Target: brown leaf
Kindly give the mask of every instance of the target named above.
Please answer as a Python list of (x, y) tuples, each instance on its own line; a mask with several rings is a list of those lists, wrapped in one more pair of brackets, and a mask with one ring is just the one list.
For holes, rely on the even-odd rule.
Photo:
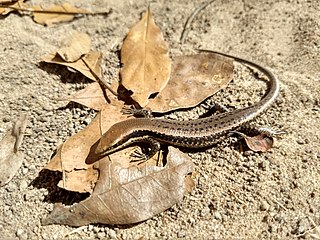
[(107, 103), (100, 85), (96, 82), (90, 84), (83, 89), (71, 95), (64, 98), (57, 100), (66, 101), (73, 101), (98, 111), (102, 109), (104, 105), (108, 104)]
[(4, 137), (0, 142), (0, 186), (7, 184), (14, 176), (19, 169), (22, 163), (24, 157), (23, 153), (18, 151), (19, 148), (22, 142), (27, 123), (27, 114), (22, 114), (14, 125), (12, 129), (9, 130)]
[(2, 0), (4, 1), (0, 1), (0, 15), (6, 15), (11, 12), (14, 11), (16, 11), (16, 8), (27, 8), (30, 6), (25, 3), (24, 2), (23, 4), (24, 0), (14, 1), (6, 0)]
[(201, 53), (192, 55), (175, 57), (173, 64), (173, 68), (169, 82), (166, 86), (155, 98), (151, 100), (147, 107), (151, 109), (155, 112), (165, 112), (181, 108), (191, 107), (197, 105), (205, 99), (212, 95), (219, 90), (223, 88), (230, 82), (233, 77), (233, 62), (231, 59), (211, 53), (207, 54)]
[(169, 80), (171, 65), (170, 59), (168, 53), (168, 48), (167, 44), (164, 40), (161, 32), (159, 28), (155, 23), (149, 10), (147, 10), (144, 14), (140, 22), (133, 27), (132, 27), (124, 41), (121, 51), (121, 61), (124, 65), (120, 72), (121, 76), (121, 83), (127, 90), (131, 90), (133, 93), (131, 97), (143, 107), (148, 103), (148, 99), (150, 95), (161, 91)]
[[(102, 54), (99, 52), (94, 51), (90, 51), (90, 52), (78, 60), (78, 61), (70, 63), (71, 62), (65, 62), (58, 54), (54, 54), (50, 53), (47, 55), (42, 57), (42, 61), (49, 63), (53, 63), (62, 65), (73, 68), (74, 69), (80, 72), (87, 77), (92, 80), (96, 81), (96, 79), (95, 75), (99, 74), (100, 76), (98, 77), (101, 77), (101, 70), (100, 63), (101, 65)], [(95, 70), (95, 74), (93, 74), (91, 69)]]
[(91, 197), (71, 207), (63, 207), (61, 204), (56, 206), (49, 216), (42, 221), (42, 225), (57, 224), (66, 224), (72, 226), (80, 226), (93, 223), (112, 224), (130, 224), (140, 222), (146, 220), (163, 211), (171, 207), (178, 202), (182, 200), (183, 196), (186, 191), (185, 182), (185, 176), (194, 170), (194, 165), (187, 155), (172, 147), (169, 147), (168, 161), (165, 167), (146, 166), (143, 170), (136, 167), (126, 169), (114, 164), (106, 158), (99, 162), (99, 167), (101, 174)]
[(79, 8), (77, 8), (73, 6), (68, 3), (64, 3), (61, 5), (54, 5), (46, 9), (44, 9), (40, 6), (35, 6), (34, 5), (33, 10), (37, 12), (33, 12), (33, 17), (34, 21), (40, 24), (46, 25), (50, 25), (63, 22), (68, 22), (73, 20), (76, 14), (90, 13), (89, 11)]
[[(92, 192), (93, 183), (96, 182), (98, 175), (97, 170), (91, 165), (86, 164), (85, 160), (90, 151), (91, 147), (102, 135), (112, 125), (116, 122), (127, 118), (119, 112), (123, 105), (115, 101), (110, 104), (105, 105), (104, 107), (90, 124), (84, 129), (67, 139), (64, 144), (60, 146), (56, 154), (47, 165), (46, 168), (53, 171), (59, 171), (63, 172), (63, 178), (59, 184), (59, 186), (71, 191), (84, 192)], [(82, 179), (81, 184), (77, 183), (80, 178)], [(83, 178), (86, 175), (90, 177), (87, 179)]]
[(236, 133), (242, 136), (245, 140), (248, 147), (252, 150), (256, 152), (261, 151), (261, 152), (265, 152), (272, 148), (274, 141), (272, 137), (264, 133), (261, 133), (258, 135), (251, 137), (248, 136), (243, 133), (234, 131)]
[(62, 59), (67, 62), (74, 62), (80, 59), (80, 57), (90, 52), (91, 42), (90, 36), (84, 33), (77, 32), (71, 36), (64, 45), (66, 45), (64, 47), (60, 48), (57, 52)]

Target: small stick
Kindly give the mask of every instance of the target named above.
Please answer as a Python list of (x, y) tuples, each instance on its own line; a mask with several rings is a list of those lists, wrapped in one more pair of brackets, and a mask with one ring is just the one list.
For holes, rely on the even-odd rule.
[(81, 59), (83, 62), (88, 68), (93, 76), (95, 77), (99, 84), (103, 86), (104, 88), (109, 90), (113, 95), (117, 96), (118, 94), (112, 89), (111, 88), (109, 82), (108, 84), (102, 76), (102, 78), (99, 76), (98, 75), (91, 67), (84, 58), (81, 58)]
[(64, 238), (71, 235), (75, 233), (78, 233), (83, 230), (87, 228), (89, 226), (82, 226), (80, 227), (79, 227), (63, 235), (65, 236), (63, 236)]
[(195, 17), (199, 12), (205, 8), (215, 0), (209, 0), (211, 1), (206, 1), (201, 4), (198, 8), (197, 7), (189, 17), (186, 22), (180, 38), (180, 43), (184, 43), (186, 37), (189, 32), (190, 27), (191, 23)]
[[(18, 11), (22, 11), (32, 13), (38, 13), (55, 14), (74, 15), (80, 14), (93, 15), (99, 15), (110, 14), (111, 11), (103, 11), (91, 12), (84, 10), (86, 11), (81, 12), (80, 10), (78, 11), (64, 11), (54, 10), (36, 9), (31, 8), (33, 7), (26, 8), (21, 6), (17, 7), (18, 6), (13, 6), (7, 5), (9, 6), (3, 5), (2, 1), (0, 4), (0, 7), (7, 8)], [(11, 1), (14, 2), (16, 1)], [(7, 3), (6, 1), (5, 3)], [(8, 3), (10, 3), (9, 1)]]

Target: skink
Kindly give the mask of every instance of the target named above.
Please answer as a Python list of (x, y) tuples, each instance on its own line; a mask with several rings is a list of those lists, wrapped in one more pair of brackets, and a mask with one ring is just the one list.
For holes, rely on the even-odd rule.
[(152, 157), (160, 148), (160, 143), (187, 148), (203, 148), (215, 145), (227, 131), (234, 129), (251, 120), (267, 108), (276, 98), (279, 92), (280, 84), (276, 76), (266, 68), (257, 63), (238, 57), (228, 54), (214, 51), (204, 50), (206, 52), (215, 53), (227, 57), (232, 58), (238, 62), (246, 64), (262, 72), (269, 80), (269, 90), (263, 98), (258, 102), (248, 107), (242, 109), (238, 109), (231, 112), (227, 112), (205, 118), (183, 121), (152, 118), (135, 118), (122, 121), (115, 124), (105, 133), (104, 133), (96, 146), (95, 153), (98, 159), (125, 148), (130, 145), (144, 142), (150, 145), (150, 151), (146, 154), (139, 156), (146, 160)]

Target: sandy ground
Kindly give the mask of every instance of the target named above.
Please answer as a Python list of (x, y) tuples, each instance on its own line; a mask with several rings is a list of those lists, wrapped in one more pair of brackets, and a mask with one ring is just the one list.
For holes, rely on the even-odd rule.
[[(312, 239), (312, 234), (320, 236), (315, 227), (320, 225), (320, 130), (320, 62), (320, 6), (318, 1), (297, 0), (233, 1), (215, 1), (195, 18), (185, 43), (180, 45), (179, 38), (187, 18), (202, 1), (157, 1), (151, 4), (154, 16), (170, 46), (172, 56), (189, 53), (198, 48), (212, 49), (230, 53), (258, 61), (271, 68), (281, 81), (281, 93), (276, 102), (267, 112), (256, 120), (256, 124), (286, 130), (287, 134), (277, 140), (273, 149), (265, 153), (241, 152), (238, 146), (227, 141), (205, 152), (191, 154), (197, 167), (196, 187), (191, 194), (187, 194), (182, 202), (148, 221), (129, 227), (92, 225), (77, 229), (61, 225), (41, 226), (40, 222), (53, 208), (53, 202), (76, 197), (70, 193), (45, 186), (52, 184), (53, 175), (48, 174), (39, 179), (39, 173), (49, 160), (57, 146), (67, 138), (87, 125), (95, 113), (76, 104), (65, 107), (65, 102), (58, 102), (50, 99), (65, 96), (83, 88), (88, 82), (79, 74), (70, 73), (62, 67), (39, 64), (41, 56), (56, 49), (68, 35), (75, 31), (87, 32), (91, 37), (94, 49), (104, 52), (105, 74), (108, 79), (116, 79), (119, 68), (117, 53), (128, 30), (140, 17), (146, 6), (146, 1), (109, 1), (95, 0), (91, 6), (84, 0), (70, 2), (91, 10), (113, 9), (108, 16), (86, 16), (69, 23), (46, 27), (34, 23), (30, 17), (12, 14), (0, 20), (0, 122), (1, 138), (21, 111), (30, 113), (28, 130), (31, 134), (25, 137), (22, 150), (25, 154), (23, 165), (12, 181), (0, 189), (0, 239), (106, 239), (110, 238), (125, 239), (173, 239), (177, 238), (194, 239), (286, 239), (302, 238)], [(245, 97), (248, 89), (240, 86), (238, 90), (224, 91), (226, 98), (231, 92)]]

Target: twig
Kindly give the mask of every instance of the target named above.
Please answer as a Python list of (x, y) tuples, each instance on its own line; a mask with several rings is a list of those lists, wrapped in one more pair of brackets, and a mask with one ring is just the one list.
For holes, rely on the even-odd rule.
[(87, 226), (82, 226), (80, 227), (79, 227), (67, 233), (63, 236), (64, 238), (75, 233), (77, 233), (87, 228)]
[(82, 12), (80, 11), (66, 11), (68, 12), (56, 10), (38, 9), (33, 9), (32, 7), (28, 8), (12, 6), (9, 6), (0, 4), (0, 7), (8, 8), (13, 10), (20, 11), (28, 12), (33, 13), (37, 13), (56, 14), (73, 15), (82, 14), (93, 15), (97, 15), (102, 14), (100, 15), (106, 14), (108, 14), (112, 11), (102, 11), (92, 12), (86, 11), (86, 10)]
[(99, 76), (98, 75), (91, 67), (84, 58), (81, 58), (81, 59), (86, 66), (87, 66), (91, 73), (96, 79), (99, 83), (101, 85), (105, 88), (103, 89), (107, 89), (115, 96), (119, 95), (112, 89), (111, 88), (110, 84), (106, 82), (104, 78)]
[(191, 15), (190, 15), (185, 24), (180, 39), (180, 43), (184, 43), (186, 37), (189, 32), (190, 27), (191, 23), (195, 17), (199, 12), (205, 8), (215, 0), (209, 0), (211, 1), (206, 1), (202, 3), (199, 7), (195, 9)]

